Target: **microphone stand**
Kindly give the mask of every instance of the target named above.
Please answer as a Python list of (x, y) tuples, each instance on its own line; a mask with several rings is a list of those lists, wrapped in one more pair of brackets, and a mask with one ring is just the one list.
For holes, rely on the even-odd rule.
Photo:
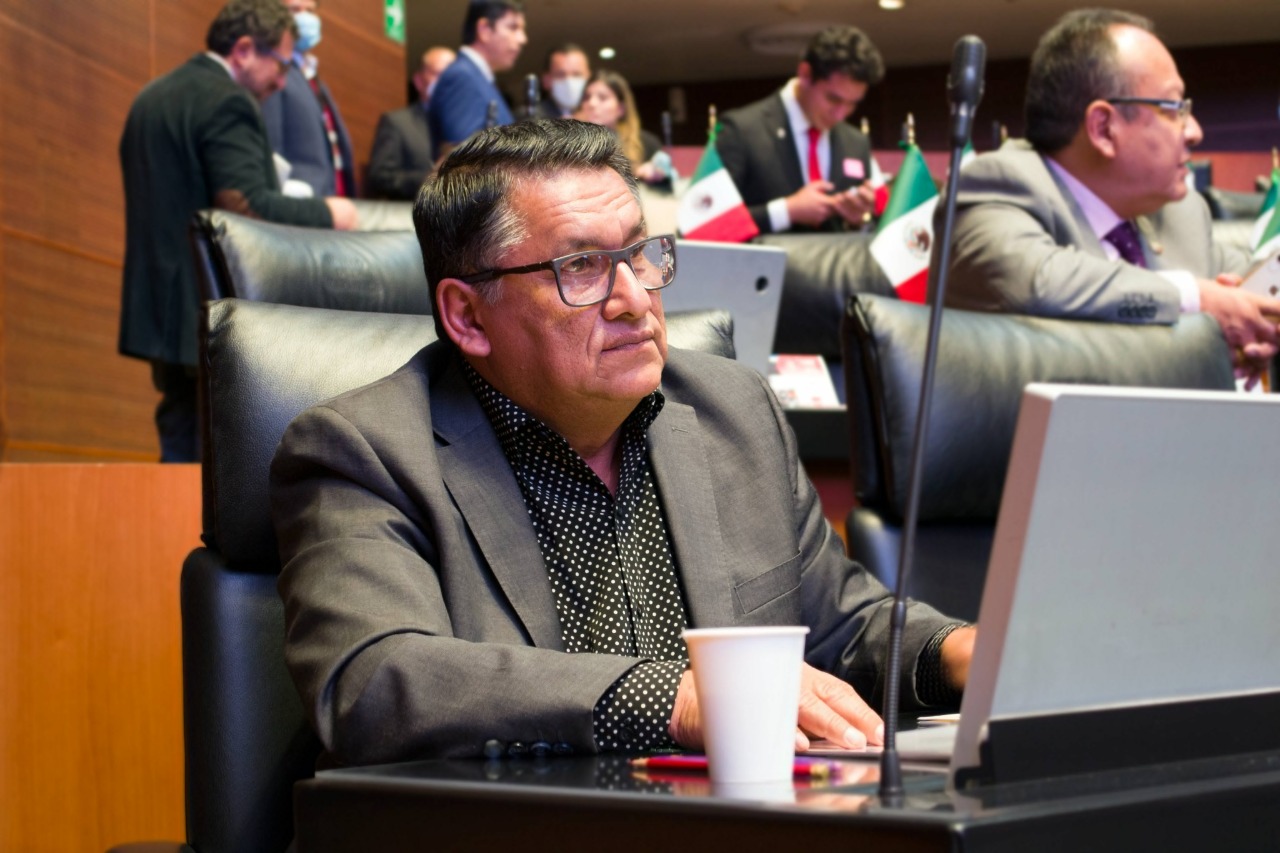
[[(952, 151), (944, 201), (944, 215), (937, 264), (930, 269), (930, 318), (922, 380), (912, 447), (906, 506), (897, 581), (891, 615), (884, 711), (884, 743), (880, 765), (879, 798), (884, 807), (901, 808), (905, 795), (900, 756), (896, 748), (901, 686), (902, 646), (907, 614), (907, 577), (913, 562), (923, 467), (924, 449), (926, 445), (945, 290), (948, 278), (960, 162), (971, 131), (973, 113), (981, 97), (982, 75), (981, 63), (985, 62), (985, 46), (976, 37), (966, 36), (957, 43), (952, 75), (958, 77), (963, 74), (962, 61), (966, 52), (973, 52), (973, 41), (981, 48), (976, 95), (971, 106), (962, 99), (953, 105)], [(949, 87), (954, 87), (957, 81), (949, 81)]]

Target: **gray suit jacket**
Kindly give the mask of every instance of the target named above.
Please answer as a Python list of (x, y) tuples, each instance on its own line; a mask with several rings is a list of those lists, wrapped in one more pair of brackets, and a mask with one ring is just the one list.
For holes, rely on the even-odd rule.
[(951, 272), (945, 304), (958, 308), (1129, 323), (1173, 323), (1179, 318), (1180, 302), (1177, 287), (1151, 270), (1187, 270), (1199, 278), (1211, 279), (1223, 272), (1242, 272), (1249, 262), (1245, 252), (1213, 243), (1207, 203), (1195, 192), (1138, 221), (1149, 270), (1108, 259), (1078, 205), (1039, 155), (1026, 142), (1013, 139), (996, 152), (981, 155), (964, 168), (959, 178)]
[(425, 106), (419, 102), (400, 109), (384, 113), (379, 119), (371, 152), (368, 171), (368, 188), (370, 196), (412, 201), (433, 167), (432, 146)]
[[(284, 567), (280, 580), (287, 621), (287, 663), (323, 744), (342, 761), (354, 763), (479, 754), (486, 740), (567, 743), (580, 751), (594, 751), (591, 711), (603, 692), (638, 661), (621, 655), (565, 654), (547, 571), (517, 483), (488, 421), (466, 383), (453, 352), (434, 343), (389, 377), (303, 413), (287, 430), (272, 467), (272, 503)], [(870, 700), (879, 693), (890, 610), (887, 590), (847, 557), (799, 463), (793, 436), (762, 376), (734, 361), (673, 349), (661, 384), (667, 403), (647, 433), (650, 453), (692, 626), (808, 624), (808, 662), (850, 681)], [(923, 605), (913, 607), (904, 658), (905, 707), (916, 703), (912, 677), (918, 652), (946, 619)]]
[[(717, 151), (762, 234), (772, 230), (767, 210), (768, 203), (774, 199), (787, 196), (803, 187), (808, 181), (798, 159), (795, 139), (781, 96), (776, 92), (765, 99), (725, 113), (716, 138)], [(867, 137), (848, 123), (841, 122), (831, 129), (831, 166), (829, 178), (836, 191), (844, 191), (865, 181), (870, 175), (871, 146)], [(818, 229), (793, 224), (792, 231), (840, 231), (846, 229), (842, 217), (832, 216)], [(848, 175), (843, 167), (846, 160), (856, 160), (861, 162), (861, 179)]]

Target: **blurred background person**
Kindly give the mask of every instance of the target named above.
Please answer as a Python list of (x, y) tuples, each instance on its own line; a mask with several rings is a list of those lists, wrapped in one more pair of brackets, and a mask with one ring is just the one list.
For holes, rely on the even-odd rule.
[(632, 92), (625, 78), (615, 72), (603, 69), (596, 72), (587, 83), (581, 105), (575, 116), (581, 120), (607, 127), (617, 135), (622, 151), (631, 162), (636, 179), (651, 184), (669, 184), (672, 177), (672, 169), (669, 155), (662, 151), (661, 141), (657, 136), (641, 127)]
[(582, 47), (572, 43), (565, 43), (554, 48), (547, 53), (541, 78), (543, 97), (538, 106), (538, 116), (545, 118), (570, 118), (579, 107), (586, 85), (591, 74), (589, 59)]
[(436, 80), (456, 58), (455, 52), (449, 48), (437, 46), (429, 49), (422, 55), (418, 69), (412, 76), (412, 83), (418, 95), (417, 103), (382, 115), (379, 119), (371, 152), (368, 173), (368, 194), (375, 197), (413, 201), (420, 186), (433, 167), (432, 145), (427, 114), (431, 90)]
[(314, 196), (356, 197), (356, 187), (351, 140), (337, 105), (327, 87), (318, 76), (318, 58), (311, 52), (321, 41), (321, 20), (318, 12), (319, 0), (285, 0), (284, 5), (293, 16), (298, 34), (283, 90), (263, 103), (263, 117), (272, 149), (288, 162), (288, 170), (282, 170), (282, 178), (301, 182), (310, 187)]

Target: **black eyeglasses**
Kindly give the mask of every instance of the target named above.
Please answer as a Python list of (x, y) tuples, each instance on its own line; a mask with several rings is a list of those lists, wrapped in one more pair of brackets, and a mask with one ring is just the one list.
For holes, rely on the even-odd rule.
[(662, 235), (645, 239), (626, 247), (615, 250), (590, 250), (573, 253), (544, 262), (516, 267), (488, 270), (456, 277), (466, 284), (479, 284), (508, 275), (550, 270), (554, 273), (559, 294), (565, 304), (572, 307), (586, 307), (606, 301), (611, 294), (615, 282), (618, 263), (626, 262), (646, 291), (661, 290), (674, 280), (676, 269), (675, 239), (673, 235)]
[(1185, 122), (1192, 113), (1192, 99), (1188, 98), (1180, 99), (1165, 99), (1134, 97), (1117, 97), (1107, 99), (1107, 103), (1114, 105), (1131, 104), (1151, 106), (1164, 112), (1181, 122)]

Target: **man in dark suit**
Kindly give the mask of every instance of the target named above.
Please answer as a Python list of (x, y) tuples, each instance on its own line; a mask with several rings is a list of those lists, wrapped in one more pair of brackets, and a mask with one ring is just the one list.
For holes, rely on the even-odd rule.
[(266, 100), (261, 107), (271, 148), (290, 164), (289, 179), (309, 186), (315, 196), (341, 196), (354, 198), (357, 194), (353, 153), (349, 133), (332, 93), (318, 75), (318, 59), (310, 51), (319, 43), (321, 31), (317, 0), (285, 0), (285, 5), (298, 23), (299, 37), (292, 55), (283, 89)]
[(462, 43), (457, 60), (443, 73), (437, 83), (428, 106), (429, 126), (437, 163), (451, 150), (475, 132), (490, 126), (511, 124), (514, 117), (504, 97), (496, 85), (494, 75), (513, 66), (527, 41), (523, 3), (518, 0), (470, 0), (463, 27)]
[(416, 104), (383, 114), (378, 123), (371, 153), (368, 174), (368, 188), (370, 196), (411, 201), (434, 165), (427, 113), (431, 88), (442, 73), (456, 58), (455, 52), (445, 47), (434, 47), (425, 51), (411, 81), (420, 98)]
[(573, 43), (563, 43), (547, 52), (541, 77), (543, 96), (538, 105), (539, 117), (551, 119), (572, 117), (582, 101), (584, 91), (591, 74), (590, 62), (584, 49)]
[(1026, 101), (1027, 141), (1016, 140), (967, 164), (959, 178), (948, 305), (960, 308), (1131, 323), (1173, 323), (1186, 312), (1203, 311), (1218, 319), (1234, 352), (1241, 375), (1257, 376), (1275, 352), (1280, 303), (1236, 288), (1249, 261), (1245, 250), (1214, 244), (1206, 201), (1187, 187), (1187, 160), (1202, 136), (1173, 58), (1152, 31), (1150, 20), (1124, 12), (1093, 8), (1068, 13), (1042, 39), (1031, 61)]
[(812, 39), (802, 56), (795, 76), (777, 93), (761, 101), (725, 113), (716, 140), (717, 150), (761, 233), (796, 231), (835, 231), (860, 227), (870, 221), (875, 202), (870, 144), (867, 137), (846, 122), (869, 88), (883, 79), (884, 67), (880, 54), (865, 34), (851, 25), (826, 28)]
[[(499, 755), (516, 742), (558, 753), (700, 745), (703, 733), (681, 630), (687, 626), (809, 624), (799, 719), (803, 732), (853, 746), (880, 738), (880, 720), (854, 690), (874, 698), (881, 687), (891, 596), (878, 582), (846, 557), (797, 458), (795, 439), (763, 376), (729, 359), (668, 348), (660, 290), (674, 278), (676, 245), (670, 237), (647, 237), (634, 176), (611, 130), (582, 122), (537, 120), (481, 132), (451, 154), (421, 192), (414, 214), (440, 338), (387, 378), (302, 413), (287, 430), (272, 466), (272, 506), (284, 567), (279, 581), (287, 618), (287, 663), (323, 744), (343, 762), (361, 763), (429, 756)], [(974, 632), (919, 604), (910, 619), (904, 661), (907, 707), (954, 703), (965, 680)]]
[(126, 204), (126, 244), (119, 351), (152, 362), (153, 381), (163, 396), (156, 413), (163, 461), (198, 461), (195, 380), (198, 289), (187, 229), (195, 210), (216, 207), (269, 220), (322, 227), (350, 228), (355, 224), (355, 208), (345, 199), (292, 199), (281, 195), (258, 104), (283, 84), (284, 68), (293, 47), (293, 21), (277, 0), (231, 0), (210, 26), (206, 41), (209, 50), (148, 85), (132, 104), (120, 144)]

